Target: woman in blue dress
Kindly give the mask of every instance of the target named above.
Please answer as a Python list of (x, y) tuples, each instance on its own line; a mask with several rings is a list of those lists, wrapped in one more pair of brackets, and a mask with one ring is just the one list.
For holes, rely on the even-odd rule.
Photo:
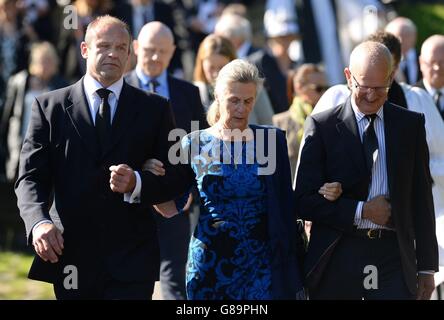
[[(182, 139), (183, 163), (187, 168), (191, 180), (196, 183), (200, 195), (201, 209), (198, 224), (190, 241), (186, 277), (187, 298), (193, 300), (242, 299), (253, 300), (286, 299), (304, 299), (304, 294), (298, 260), (302, 246), (298, 245), (296, 227), (296, 217), (293, 207), (293, 194), (285, 134), (280, 129), (248, 125), (248, 117), (253, 107), (257, 91), (262, 82), (256, 67), (242, 60), (234, 60), (222, 68), (217, 79), (215, 89), (215, 100), (208, 112), (210, 128), (192, 132)], [(171, 216), (180, 211), (172, 200), (155, 206), (162, 215)], [(326, 184), (319, 190), (328, 200), (335, 200), (340, 194), (340, 188)], [(160, 161), (150, 159), (145, 167), (152, 172), (159, 175), (164, 173)]]

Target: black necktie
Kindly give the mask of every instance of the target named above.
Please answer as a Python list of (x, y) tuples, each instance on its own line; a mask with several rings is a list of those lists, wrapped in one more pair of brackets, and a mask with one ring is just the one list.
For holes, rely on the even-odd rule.
[(405, 82), (408, 84), (410, 84), (409, 74), (409, 70), (408, 63), (409, 62), (405, 61), (404, 65), (402, 69), (403, 69), (404, 76), (405, 78)]
[(151, 79), (148, 84), (149, 88), (149, 92), (150, 91), (154, 93), (158, 92), (157, 91), (157, 87), (159, 86), (159, 82), (155, 79)]
[(366, 162), (369, 173), (371, 174), (374, 160), (374, 154), (378, 149), (378, 142), (376, 134), (374, 128), (374, 122), (376, 118), (377, 114), (372, 114), (370, 115), (366, 115), (366, 117), (369, 121), (364, 131), (363, 136), (363, 143)]
[(105, 151), (111, 136), (111, 109), (108, 101), (108, 97), (111, 91), (107, 89), (102, 88), (96, 91), (100, 98), (101, 98), (101, 102), (98, 110), (96, 114), (95, 123), (96, 130), (97, 132), (98, 138), (102, 153)]
[(441, 108), (440, 103), (440, 99), (442, 95), (440, 90), (436, 90), (434, 96), (433, 94), (433, 99), (435, 103), (435, 104), (440, 112), (442, 111)]

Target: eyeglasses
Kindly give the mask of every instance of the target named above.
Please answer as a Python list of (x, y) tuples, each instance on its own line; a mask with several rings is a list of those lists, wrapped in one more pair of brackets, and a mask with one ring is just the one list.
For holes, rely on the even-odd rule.
[(359, 83), (353, 75), (352, 73), (351, 75), (355, 83), (355, 88), (361, 93), (369, 93), (372, 89), (375, 93), (379, 94), (383, 94), (388, 92), (391, 86), (372, 87), (367, 86), (363, 86), (359, 84)]
[(309, 84), (305, 86), (307, 87), (314, 90), (319, 93), (325, 92), (328, 88), (328, 86), (312, 84)]

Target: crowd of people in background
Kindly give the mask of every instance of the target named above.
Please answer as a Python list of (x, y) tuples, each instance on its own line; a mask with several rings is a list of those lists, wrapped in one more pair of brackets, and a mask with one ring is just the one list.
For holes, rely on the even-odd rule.
[[(54, 252), (47, 253), (32, 241), (34, 232), (42, 238), (42, 230), (68, 223), (66, 262), (77, 260), (81, 252), (68, 244), (76, 240), (84, 250), (88, 245), (71, 233), (78, 226), (69, 215), (62, 218), (53, 215), (66, 203), (86, 200), (87, 195), (69, 198), (70, 189), (57, 185), (57, 180), (74, 179), (79, 172), (66, 177), (60, 172), (69, 162), (38, 174), (53, 174), (54, 191), (47, 181), (34, 197), (32, 186), (41, 184), (42, 176), (35, 179), (32, 164), (39, 168), (62, 160), (50, 158), (35, 159), (42, 132), (52, 139), (47, 147), (70, 156), (81, 149), (67, 138), (73, 128), (47, 133), (46, 122), (67, 120), (55, 111), (36, 110), (35, 102), (49, 104), (82, 92), (82, 81), (107, 88), (92, 72), (101, 62), (94, 59), (87, 34), (101, 31), (92, 42), (114, 35), (121, 37), (129, 56), (122, 55), (117, 83), (122, 76), (125, 84), (116, 89), (112, 81), (104, 97), (84, 92), (91, 110), (100, 109), (99, 100), (110, 100), (110, 118), (125, 122), (113, 104), (130, 95), (126, 84), (149, 93), (149, 98), (137, 96), (140, 101), (161, 106), (169, 104), (174, 126), (189, 134), (182, 144), (184, 149), (191, 140), (198, 139), (199, 148), (211, 148), (215, 142), (222, 142), (222, 149), (231, 156), (235, 154), (237, 138), (225, 139), (221, 129), (250, 129), (253, 137), (239, 143), (245, 152), (254, 141), (257, 128), (278, 127), (280, 169), (266, 181), (252, 173), (253, 167), (245, 167), (226, 169), (218, 162), (206, 164), (211, 168), (189, 167), (173, 174), (168, 169), (165, 148), (171, 145), (161, 133), (173, 126), (168, 116), (156, 109), (154, 125), (160, 133), (154, 138), (147, 138), (141, 124), (134, 124), (134, 140), (104, 161), (101, 166), (108, 166), (98, 179), (104, 180), (109, 166), (115, 165), (112, 176), (120, 182), (134, 165), (141, 171), (129, 183), (137, 192), (127, 186), (118, 190), (130, 204), (144, 199), (140, 188), (149, 183), (160, 187), (150, 187), (149, 206), (143, 208), (155, 223), (158, 246), (145, 245), (148, 252), (158, 258), (158, 263), (147, 263), (148, 257), (128, 254), (136, 245), (130, 243), (105, 263), (124, 264), (123, 270), (132, 274), (131, 261), (147, 268), (146, 278), (137, 269), (129, 279), (113, 266), (108, 274), (98, 276), (99, 288), (110, 295), (85, 290), (87, 297), (140, 298), (151, 290), (138, 287), (155, 279), (158, 269), (164, 299), (241, 299), (304, 298), (302, 278), (307, 275), (312, 298), (355, 298), (360, 295), (353, 280), (336, 293), (337, 282), (320, 281), (317, 275), (329, 278), (350, 263), (345, 253), (373, 250), (371, 245), (352, 238), (337, 245), (337, 230), (360, 238), (353, 226), (384, 230), (378, 234), (388, 243), (377, 259), (399, 250), (400, 256), (387, 267), (405, 271), (405, 280), (395, 279), (384, 294), (366, 298), (411, 298), (414, 285), (411, 240), (433, 231), (435, 225), (439, 264), (435, 264), (435, 240), (423, 236), (418, 259), (423, 299), (429, 296), (429, 274), (434, 276), (437, 297), (442, 299), (444, 272), (444, 33), (431, 35), (422, 43), (417, 43), (418, 31), (412, 19), (398, 16), (394, 8), (378, 0), (320, 1), (267, 0), (263, 2), (218, 0), (171, 1), (167, 0), (0, 0), (0, 197), (3, 203), (1, 215), (18, 217), (14, 185), (19, 199), (19, 207), (26, 226), (29, 245), (34, 243), (38, 262), (31, 278), (58, 283), (55, 288), (57, 298), (74, 298), (40, 263), (56, 261), (63, 248), (63, 237), (54, 231)], [(423, 216), (429, 225), (416, 225), (417, 219), (395, 217), (400, 237), (400, 248), (389, 240), (395, 227), (386, 221), (375, 227), (380, 221), (359, 204), (360, 211), (342, 198), (367, 198), (362, 194), (377, 196), (393, 182), (382, 179), (381, 190), (366, 187), (379, 177), (370, 175), (370, 181), (356, 179), (344, 171), (342, 155), (330, 148), (343, 149), (331, 127), (341, 128), (327, 114), (350, 119), (337, 106), (354, 110), (362, 138), (359, 110), (375, 102), (380, 108), (386, 102), (423, 115), (423, 120), (410, 118), (396, 108), (395, 117), (403, 118), (411, 141), (418, 139), (415, 150), (406, 147), (398, 132), (399, 152), (405, 156), (421, 155), (419, 162), (428, 168), (414, 168), (410, 173), (424, 176), (415, 180), (425, 189), (396, 190), (396, 194), (408, 198), (417, 196), (428, 209)], [(276, 212), (276, 206), (306, 219), (305, 232), (312, 241), (308, 248), (308, 271), (298, 266), (299, 274), (292, 277), (287, 274), (294, 261), (286, 261), (279, 253), (292, 257), (295, 249), (289, 235), (297, 229), (290, 216)], [(241, 229), (240, 225), (222, 227), (226, 211), (234, 208), (238, 215), (247, 215), (252, 229), (225, 239), (225, 229)], [(146, 245), (140, 232), (151, 229), (151, 221), (138, 217), (138, 227), (123, 219), (122, 224), (128, 237)], [(241, 96), (253, 103), (243, 115), (230, 114), (230, 96)], [(90, 25), (100, 17), (110, 15), (126, 23), (131, 41), (126, 47), (126, 32), (116, 20)], [(51, 216), (28, 211), (31, 202), (52, 206)], [(240, 255), (242, 237), (247, 237), (257, 251), (250, 255)], [(111, 210), (117, 219), (107, 226), (117, 231), (119, 214), (131, 209), (118, 205)], [(337, 251), (326, 271), (319, 264), (332, 247)], [(382, 131), (392, 122), (378, 113), (374, 125)], [(411, 203), (398, 201), (392, 196), (392, 209), (409, 211)], [(332, 222), (333, 206), (342, 208), (349, 215)], [(228, 193), (229, 186), (240, 185), (239, 173), (252, 184)], [(391, 202), (368, 197), (367, 201), (386, 210)], [(71, 11), (75, 13), (76, 28), (64, 27)], [(135, 293), (127, 295), (120, 285), (129, 280)], [(292, 182), (298, 203), (289, 204), (289, 195)], [(60, 91), (51, 99), (47, 93), (71, 85), (72, 91)], [(260, 9), (259, 21), (252, 20), (250, 8)], [(147, 149), (135, 152), (136, 142), (147, 143)], [(249, 121), (239, 124), (231, 118), (245, 116)], [(76, 204), (77, 209), (92, 212), (97, 209)], [(218, 176), (220, 180), (209, 180), (204, 170)], [(64, 199), (47, 203), (41, 197), (55, 197)], [(97, 274), (91, 273), (86, 286), (92, 285)], [(92, 114), (87, 125), (96, 125), (96, 116)], [(416, 126), (424, 120), (425, 136)], [(323, 198), (315, 201), (311, 192), (320, 193)], [(200, 130), (193, 133), (192, 121), (197, 122)], [(174, 190), (163, 192), (170, 183), (176, 184)], [(388, 141), (377, 133), (380, 146)], [(102, 190), (112, 204), (116, 198)], [(265, 193), (271, 189), (281, 190), (281, 194)], [(338, 282), (356, 271), (348, 270)], [(250, 260), (250, 267), (241, 264), (242, 259)], [(373, 170), (391, 160), (383, 159)], [(67, 113), (75, 121), (81, 115)], [(257, 203), (244, 211), (245, 203)], [(103, 228), (100, 216), (94, 223)], [(95, 163), (88, 164), (92, 176)], [(144, 176), (143, 170), (151, 172), (152, 176)], [(362, 257), (362, 263), (375, 257)], [(337, 178), (325, 182), (324, 176)], [(430, 207), (428, 187), (433, 199)], [(85, 177), (86, 184), (96, 179)], [(142, 214), (138, 208), (130, 213)], [(289, 167), (282, 159), (288, 157)], [(123, 262), (126, 253), (131, 258)], [(89, 265), (82, 257), (81, 264)], [(24, 153), (32, 160), (24, 160)]]

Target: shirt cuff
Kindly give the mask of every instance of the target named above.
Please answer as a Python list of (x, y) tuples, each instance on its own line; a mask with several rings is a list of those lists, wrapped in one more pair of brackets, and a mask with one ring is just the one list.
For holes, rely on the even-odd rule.
[(51, 220), (45, 219), (43, 220), (42, 220), (34, 224), (34, 226), (32, 228), (32, 234), (38, 226), (44, 223), (54, 224), (53, 223)]
[(431, 270), (425, 270), (421, 271), (418, 271), (418, 274), (425, 274), (434, 275), (435, 273), (435, 271)]
[(354, 222), (355, 225), (359, 225), (359, 224), (362, 219), (362, 213), (364, 202), (365, 201), (359, 201), (357, 206), (356, 208)]
[(136, 171), (134, 171), (136, 178), (136, 185), (132, 193), (125, 193), (124, 196), (124, 201), (130, 203), (130, 204), (135, 203), (140, 203), (141, 183), (142, 185), (140, 174)]

